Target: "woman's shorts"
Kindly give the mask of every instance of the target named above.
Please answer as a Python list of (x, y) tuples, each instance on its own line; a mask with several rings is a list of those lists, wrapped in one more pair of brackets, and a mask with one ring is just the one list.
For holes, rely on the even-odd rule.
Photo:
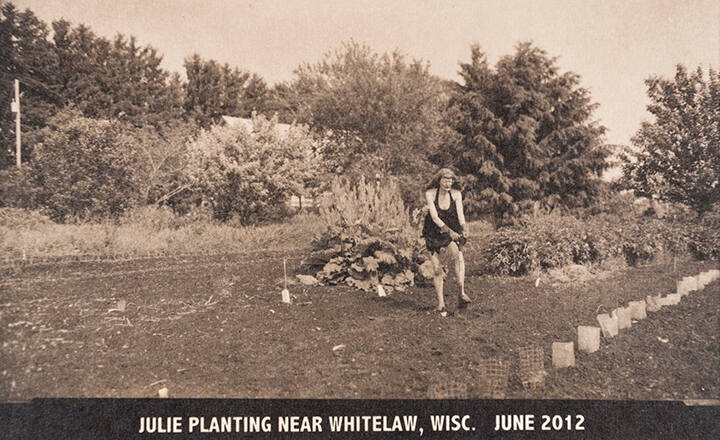
[[(450, 245), (453, 241), (448, 233), (444, 233), (438, 236), (425, 236), (426, 248), (431, 254), (435, 253), (439, 253), (441, 249)], [(462, 246), (468, 241), (465, 237), (461, 235), (457, 240), (455, 240), (459, 250), (462, 250)]]

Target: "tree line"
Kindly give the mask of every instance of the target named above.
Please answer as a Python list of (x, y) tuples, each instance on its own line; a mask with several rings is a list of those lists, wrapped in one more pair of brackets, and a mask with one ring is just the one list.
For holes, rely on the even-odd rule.
[[(299, 188), (299, 183), (317, 185), (334, 175), (395, 176), (408, 204), (418, 203), (420, 190), (438, 166), (456, 167), (468, 192), (468, 214), (487, 213), (502, 221), (538, 206), (567, 208), (588, 206), (605, 190), (599, 176), (608, 165), (609, 148), (604, 143), (605, 128), (592, 118), (596, 105), (577, 73), (560, 71), (555, 58), (529, 42), (520, 43), (492, 67), (478, 44), (471, 47), (469, 61), (460, 63), (460, 81), (448, 81), (430, 74), (428, 62), (408, 58), (400, 52), (379, 54), (353, 40), (328, 53), (318, 62), (299, 65), (292, 80), (269, 86), (259, 75), (193, 54), (184, 60), (185, 78), (161, 68), (162, 56), (151, 46), (140, 46), (135, 38), (118, 34), (112, 40), (95, 35), (89, 27), (56, 20), (48, 26), (29, 10), (19, 11), (9, 2), (0, 7), (0, 91), (9, 103), (14, 78), (23, 83), (23, 160), (29, 165), (37, 196), (55, 171), (75, 182), (72, 166), (50, 172), (63, 159), (63, 149), (79, 138), (68, 133), (85, 130), (82, 143), (98, 142), (110, 153), (116, 142), (91, 131), (100, 130), (93, 121), (110, 121), (113, 130), (131, 133), (123, 157), (138, 157), (132, 168), (142, 168), (144, 172), (121, 181), (133, 187), (133, 203), (173, 203), (173, 197), (182, 197), (192, 185), (183, 179), (183, 169), (197, 140), (223, 145), (228, 137), (199, 135), (217, 125), (223, 115), (247, 118), (254, 114), (276, 122), (307, 125), (312, 142), (299, 141), (306, 165), (308, 153), (315, 156), (313, 173), (299, 172), (302, 180), (286, 187)], [(685, 81), (703, 84), (678, 93), (660, 79), (648, 83), (658, 120), (642, 127), (634, 141), (645, 152), (626, 159), (626, 186), (699, 208), (717, 201), (717, 163), (718, 87), (717, 74), (711, 71), (708, 83), (701, 74)], [(682, 157), (696, 164), (695, 192), (669, 190), (688, 181), (662, 173), (670, 168), (662, 161), (652, 165), (653, 148), (670, 149), (680, 146), (705, 153)], [(14, 122), (8, 104), (0, 112), (0, 169), (8, 169), (14, 162)], [(665, 118), (676, 126), (695, 123), (708, 127), (700, 139), (687, 144), (694, 131), (666, 127)], [(677, 133), (676, 140), (658, 143), (654, 140), (670, 129)], [(226, 202), (220, 216), (224, 218), (237, 202)], [(681, 94), (684, 100), (664, 99), (668, 93)], [(240, 144), (270, 146), (245, 139)], [(76, 183), (60, 187), (76, 193)], [(684, 108), (696, 116), (676, 115)], [(20, 189), (6, 187), (4, 197)], [(122, 211), (125, 201), (110, 212)], [(34, 155), (35, 146), (47, 151)]]

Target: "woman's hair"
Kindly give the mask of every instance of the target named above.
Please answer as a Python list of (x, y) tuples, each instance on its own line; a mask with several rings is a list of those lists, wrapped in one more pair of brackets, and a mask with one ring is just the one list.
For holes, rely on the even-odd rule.
[(458, 182), (458, 179), (456, 174), (452, 169), (448, 168), (441, 168), (435, 175), (428, 185), (427, 184), (426, 190), (437, 188), (439, 188), (439, 184), (442, 177), (451, 177), (453, 180), (452, 188), (458, 190), (462, 189), (461, 188)]

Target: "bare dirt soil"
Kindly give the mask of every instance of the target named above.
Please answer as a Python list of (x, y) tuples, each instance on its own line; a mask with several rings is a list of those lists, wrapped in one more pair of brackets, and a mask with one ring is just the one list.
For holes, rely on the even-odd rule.
[[(483, 276), (469, 263), (466, 289), (474, 301), (469, 308), (446, 318), (435, 312), (432, 286), (417, 287), (382, 298), (345, 287), (289, 285), (293, 304), (281, 304), (282, 259), (287, 256), (289, 273), (298, 271), (303, 254), (256, 253), (243, 255), (199, 256), (118, 261), (37, 263), (0, 268), (0, 400), (22, 400), (37, 397), (150, 397), (166, 386), (171, 397), (424, 398), (440, 384), (461, 387), (478, 383), (481, 367), (489, 358), (499, 360), (508, 368), (508, 381), (496, 398), (720, 399), (720, 281), (640, 321), (611, 340), (603, 339), (598, 353), (576, 353), (576, 368), (552, 369), (550, 348), (553, 341), (574, 341), (577, 325), (596, 325), (595, 315), (649, 295), (674, 292), (677, 279), (719, 266), (716, 262), (680, 261), (676, 273), (668, 263), (629, 268), (596, 279), (555, 284), (542, 279), (536, 288), (535, 278), (499, 278)], [(533, 390), (522, 387), (518, 371), (518, 349), (529, 346), (542, 347), (547, 375), (544, 385)], [(457, 285), (451, 278), (446, 287), (449, 305), (454, 306)]]

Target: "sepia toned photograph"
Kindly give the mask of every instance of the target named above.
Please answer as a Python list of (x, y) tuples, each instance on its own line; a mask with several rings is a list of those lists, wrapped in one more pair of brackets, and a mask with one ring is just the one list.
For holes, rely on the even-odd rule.
[[(0, 0), (0, 402), (25, 402), (38, 398), (398, 399), (495, 399), (681, 401), (689, 405), (720, 405), (720, 3), (712, 0), (383, 1), (177, 0)], [(432, 420), (433, 430), (470, 430), (467, 419)], [(166, 421), (142, 418), (137, 432), (158, 432)], [(498, 431), (516, 430), (524, 421), (492, 417)], [(415, 431), (400, 418), (383, 420), (392, 431)], [(341, 421), (362, 432), (361, 418)], [(247, 419), (261, 432), (266, 421)]]

